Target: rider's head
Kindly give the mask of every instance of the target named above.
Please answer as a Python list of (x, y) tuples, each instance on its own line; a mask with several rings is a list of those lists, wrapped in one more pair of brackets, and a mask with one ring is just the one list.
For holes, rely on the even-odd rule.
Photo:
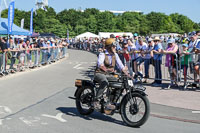
[(111, 38), (107, 39), (105, 43), (105, 47), (108, 52), (115, 53), (116, 52), (116, 48), (115, 39), (114, 38)]

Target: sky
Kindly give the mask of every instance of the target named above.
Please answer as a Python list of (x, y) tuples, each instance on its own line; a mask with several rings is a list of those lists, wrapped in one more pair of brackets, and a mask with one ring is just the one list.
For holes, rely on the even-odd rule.
[[(145, 14), (147, 14), (153, 11), (157, 12), (161, 12), (166, 14), (168, 15), (172, 13), (177, 13), (185, 15), (191, 19), (195, 22), (200, 23), (200, 0), (164, 0), (166, 1), (158, 0), (49, 0), (49, 6), (53, 7), (57, 13), (65, 9), (75, 8), (76, 9), (96, 8), (100, 10), (113, 10), (122, 11), (137, 10), (141, 11)], [(27, 11), (32, 9), (30, 8), (35, 8), (35, 1), (37, 0), (15, 0), (15, 7), (19, 9)]]

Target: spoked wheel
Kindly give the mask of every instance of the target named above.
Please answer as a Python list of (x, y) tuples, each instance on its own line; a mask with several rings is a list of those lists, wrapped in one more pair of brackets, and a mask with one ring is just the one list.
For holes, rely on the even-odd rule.
[(92, 103), (94, 98), (94, 91), (91, 87), (88, 87), (84, 88), (79, 89), (79, 91), (78, 91), (76, 96), (77, 100), (76, 101), (76, 105), (78, 112), (82, 115), (87, 115), (91, 114), (94, 110), (92, 107)]
[(146, 96), (144, 96), (138, 93), (132, 93), (132, 97), (130, 97), (130, 94), (127, 94), (124, 98), (121, 104), (121, 116), (123, 120), (128, 126), (135, 127), (139, 127), (144, 124), (147, 120), (149, 116), (150, 110), (149, 101)]

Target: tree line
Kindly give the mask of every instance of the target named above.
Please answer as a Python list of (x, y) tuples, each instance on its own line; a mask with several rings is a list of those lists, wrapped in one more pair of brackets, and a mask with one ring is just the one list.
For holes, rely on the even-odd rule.
[[(87, 9), (83, 12), (79, 10), (71, 9), (66, 9), (58, 13), (51, 7), (46, 7), (47, 10), (45, 11), (41, 9), (36, 10), (33, 17), (33, 26), (35, 32), (44, 33), (53, 33), (60, 37), (67, 37), (67, 30), (69, 31), (69, 35), (72, 37), (85, 32), (92, 32), (98, 34), (98, 32), (128, 32), (137, 33), (141, 35), (148, 35), (154, 33), (181, 33), (181, 34), (190, 32), (194, 30), (200, 30), (200, 23), (196, 23), (187, 17), (181, 14), (175, 13), (168, 15), (158, 12), (153, 12), (146, 14), (139, 12), (126, 12), (120, 15), (116, 15), (108, 11), (100, 12), (98, 9), (92, 8)], [(25, 30), (30, 28), (30, 17), (31, 11), (26, 11), (15, 9), (14, 23), (19, 26), (21, 25), (21, 19), (25, 19), (24, 26)], [(8, 9), (2, 11), (2, 17), (7, 19)]]

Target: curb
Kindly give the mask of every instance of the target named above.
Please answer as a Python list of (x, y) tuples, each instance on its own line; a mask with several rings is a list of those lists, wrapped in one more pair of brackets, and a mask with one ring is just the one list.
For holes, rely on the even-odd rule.
[(199, 114), (197, 113), (195, 114), (193, 110), (187, 109), (182, 108), (174, 107), (163, 105), (158, 104), (150, 103), (151, 111), (150, 116), (158, 118), (166, 119), (170, 120), (174, 120), (178, 121), (191, 123), (200, 124), (200, 112)]

